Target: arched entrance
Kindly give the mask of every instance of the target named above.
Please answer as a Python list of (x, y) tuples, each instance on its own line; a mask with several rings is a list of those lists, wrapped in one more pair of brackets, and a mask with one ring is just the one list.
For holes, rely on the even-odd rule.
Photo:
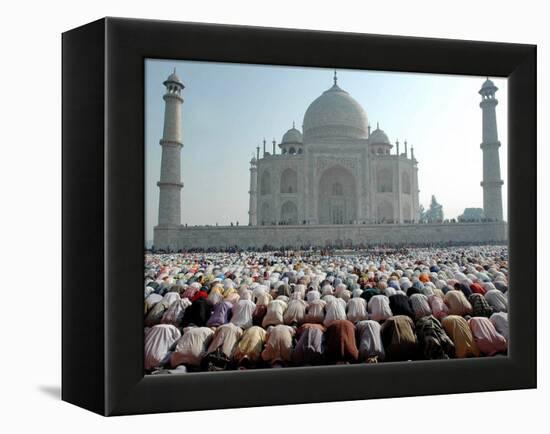
[(272, 224), (271, 216), (270, 207), (269, 203), (265, 202), (264, 202), (261, 207), (261, 215), (259, 221), (261, 226), (262, 225), (268, 225)]
[(297, 193), (297, 174), (295, 170), (289, 168), (289, 169), (284, 170), (282, 174), (281, 173), (280, 193)]
[(295, 203), (290, 201), (286, 201), (283, 205), (281, 209), (281, 223), (288, 225), (294, 225), (298, 224), (298, 214), (297, 207)]
[(320, 224), (349, 224), (354, 222), (357, 218), (357, 192), (355, 179), (350, 171), (341, 166), (337, 165), (329, 168), (324, 171), (319, 181), (318, 196), (318, 215)]
[(392, 204), (388, 201), (385, 200), (377, 204), (377, 223), (394, 223), (394, 209)]

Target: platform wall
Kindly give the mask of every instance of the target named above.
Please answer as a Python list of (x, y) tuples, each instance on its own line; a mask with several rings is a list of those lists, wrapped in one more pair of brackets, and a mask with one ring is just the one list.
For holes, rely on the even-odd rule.
[(474, 243), (485, 242), (507, 242), (507, 224), (503, 222), (489, 223), (431, 224), (377, 225), (329, 225), (265, 226), (203, 227), (155, 228), (155, 249), (174, 250), (196, 248), (224, 248), (237, 245), (242, 248), (260, 248), (266, 245), (277, 247), (323, 246), (338, 245), (355, 246), (367, 244), (402, 243), (413, 245), (418, 244), (446, 242)]

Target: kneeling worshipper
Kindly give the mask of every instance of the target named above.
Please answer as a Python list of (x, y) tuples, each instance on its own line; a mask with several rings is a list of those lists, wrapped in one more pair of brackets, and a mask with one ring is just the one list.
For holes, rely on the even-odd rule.
[(334, 320), (330, 322), (325, 333), (325, 360), (330, 363), (342, 364), (356, 362), (358, 358), (358, 351), (355, 336), (355, 327), (353, 323), (347, 320)]
[(183, 330), (183, 334), (179, 340), (177, 341), (175, 349), (171, 356), (170, 361), (171, 366), (174, 368), (183, 363), (189, 367), (199, 367), (203, 356), (206, 351), (214, 333), (213, 330), (207, 327), (188, 327)]
[(485, 355), (492, 356), (498, 353), (505, 353), (507, 349), (507, 343), (505, 338), (497, 332), (491, 321), (485, 317), (473, 317), (467, 322), (472, 332), (475, 341), (480, 351)]
[(307, 323), (298, 328), (296, 335), (298, 340), (292, 354), (292, 360), (294, 364), (302, 366), (307, 365), (313, 365), (322, 363), (324, 358), (324, 336), (325, 328), (322, 324)]
[(491, 306), (495, 312), (507, 312), (508, 307), (508, 303), (506, 297), (500, 290), (496, 289), (488, 290), (485, 296), (486, 299)]
[(186, 309), (182, 321), (182, 325), (185, 327), (189, 326), (204, 327), (207, 323), (208, 319), (210, 318), (213, 306), (210, 301), (206, 298), (200, 298), (192, 302), (191, 306)]
[(445, 332), (441, 324), (434, 316), (430, 315), (431, 316), (424, 316), (416, 322), (415, 329), (419, 344), (425, 359), (447, 359), (454, 356), (454, 343)]
[(356, 327), (359, 338), (359, 359), (371, 363), (375, 363), (384, 361), (385, 353), (381, 338), (381, 327), (378, 322), (371, 320), (364, 320), (357, 323)]
[(243, 329), (232, 323), (219, 326), (215, 331), (211, 342), (202, 361), (203, 369), (210, 371), (224, 370), (228, 368), (231, 362), (233, 353), (236, 346), (243, 333)]
[(324, 326), (327, 327), (334, 321), (339, 320), (346, 320), (346, 303), (343, 299), (334, 297), (328, 300), (326, 307), (326, 312), (325, 317), (323, 321)]
[(244, 329), (251, 327), (253, 324), (253, 319), (252, 317), (256, 307), (254, 303), (250, 300), (245, 299), (241, 299), (233, 306), (232, 315), (230, 322), (235, 325)]
[(448, 306), (450, 315), (460, 315), (458, 316), (471, 315), (472, 313), (472, 307), (463, 292), (458, 290), (450, 290), (445, 294), (444, 298), (445, 304)]
[(414, 324), (411, 318), (406, 315), (397, 315), (387, 319), (383, 324), (381, 328), (381, 336), (385, 351), (387, 361), (401, 361), (412, 360), (417, 357), (418, 349), (418, 344), (416, 336), (414, 332)]
[(493, 313), (493, 308), (489, 304), (483, 295), (476, 293), (472, 293), (468, 298), (468, 300), (472, 306), (472, 316), (477, 317), (490, 317)]
[(309, 302), (306, 312), (305, 319), (304, 319), (306, 323), (317, 323), (322, 324), (324, 320), (325, 316), (325, 312), (326, 302), (320, 299), (316, 299)]
[(390, 305), (389, 298), (384, 295), (373, 295), (368, 302), (368, 309), (369, 319), (376, 321), (383, 321), (389, 318), (393, 315)]
[(357, 297), (349, 300), (346, 309), (346, 313), (347, 319), (355, 323), (360, 322), (358, 321), (366, 320), (368, 316), (367, 313), (367, 303), (364, 298)]
[(181, 334), (175, 326), (167, 324), (159, 324), (161, 325), (156, 325), (147, 330), (144, 341), (145, 363), (144, 369), (149, 371), (162, 365), (168, 361), (167, 358), (170, 350), (175, 343), (181, 336)]
[(235, 349), (233, 356), (234, 361), (239, 367), (248, 368), (254, 367), (261, 360), (260, 357), (266, 340), (267, 332), (262, 327), (256, 326), (252, 326), (244, 332)]
[(206, 324), (209, 327), (215, 327), (223, 325), (228, 323), (231, 317), (233, 306), (232, 304), (226, 301), (221, 301), (214, 305), (213, 311)]
[(506, 312), (497, 312), (493, 314), (489, 318), (492, 323), (499, 334), (500, 334), (507, 340), (509, 339), (509, 335), (508, 316)]
[(463, 317), (456, 315), (449, 315), (442, 319), (442, 326), (455, 345), (455, 357), (458, 358), (479, 357), (480, 353), (467, 321)]
[(397, 294), (393, 295), (389, 298), (391, 311), (392, 311), (394, 316), (400, 316), (404, 315), (414, 320), (415, 316), (409, 297), (407, 295), (397, 293)]
[(447, 306), (444, 302), (442, 297), (434, 294), (429, 296), (428, 299), (433, 315), (440, 321), (449, 314), (449, 310)]
[(179, 299), (173, 302), (164, 313), (160, 324), (169, 324), (173, 325), (177, 327), (181, 324), (186, 308), (190, 306), (191, 304), (190, 300), (186, 298), (182, 299)]
[(307, 304), (303, 299), (296, 298), (289, 301), (287, 308), (283, 316), (284, 324), (297, 326), (302, 324), (304, 321)]
[(415, 316), (415, 320), (418, 320), (423, 317), (430, 316), (432, 313), (427, 296), (423, 294), (413, 294), (410, 298), (411, 305)]
[(286, 325), (281, 324), (268, 328), (265, 347), (261, 354), (262, 359), (273, 366), (281, 366), (286, 364), (291, 361), (293, 344), (293, 340), (295, 333), (295, 328)]
[(278, 325), (284, 323), (284, 313), (288, 306), (286, 302), (279, 299), (275, 299), (269, 303), (267, 307), (267, 311), (263, 319), (262, 324), (263, 327), (266, 328), (271, 325)]

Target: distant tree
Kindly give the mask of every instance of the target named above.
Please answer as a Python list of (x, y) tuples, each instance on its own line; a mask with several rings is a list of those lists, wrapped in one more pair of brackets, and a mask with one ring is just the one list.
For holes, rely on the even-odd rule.
[(444, 220), (444, 216), (443, 209), (442, 205), (438, 203), (434, 195), (432, 195), (429, 209), (423, 212), (424, 214), (422, 220), (428, 222), (428, 223), (441, 222)]
[(419, 208), (419, 221), (422, 223), (426, 222), (425, 221), (425, 214), (426, 212), (424, 207), (422, 206), (424, 205), (420, 205)]

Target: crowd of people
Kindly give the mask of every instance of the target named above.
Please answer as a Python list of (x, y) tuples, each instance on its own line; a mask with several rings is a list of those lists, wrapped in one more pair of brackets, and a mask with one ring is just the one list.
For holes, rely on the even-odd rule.
[(505, 246), (458, 246), (343, 252), (331, 250), (300, 252), (290, 252), (146, 253), (145, 260), (144, 324), (145, 328), (145, 372), (155, 374), (299, 366), (495, 356), (507, 354), (508, 336), (508, 252)]

